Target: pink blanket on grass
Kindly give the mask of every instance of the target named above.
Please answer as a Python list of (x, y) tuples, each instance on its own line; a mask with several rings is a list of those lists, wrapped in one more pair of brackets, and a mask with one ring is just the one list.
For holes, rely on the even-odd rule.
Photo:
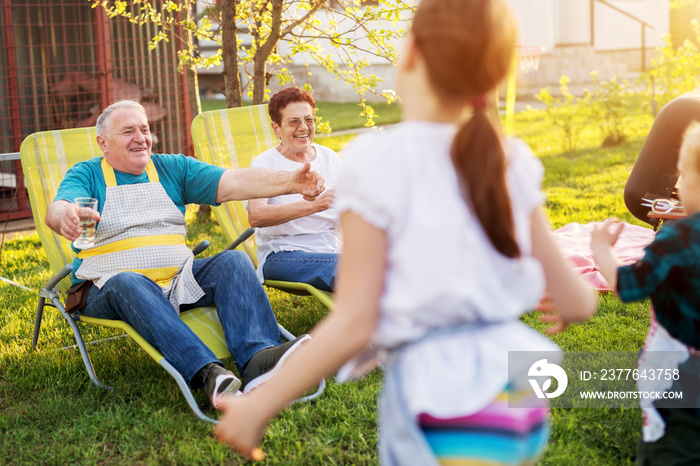
[[(599, 291), (613, 291), (610, 287), (598, 269), (593, 259), (590, 247), (590, 237), (595, 223), (587, 224), (571, 223), (552, 232), (555, 241), (566, 257), (571, 261), (578, 272)], [(645, 247), (652, 242), (655, 237), (655, 232), (650, 229), (625, 223), (620, 235), (615, 245), (614, 250), (619, 259), (625, 264), (630, 264), (643, 257)]]

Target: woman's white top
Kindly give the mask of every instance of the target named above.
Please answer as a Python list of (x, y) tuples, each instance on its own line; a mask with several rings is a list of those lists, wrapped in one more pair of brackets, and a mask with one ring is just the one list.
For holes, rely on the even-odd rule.
[[(272, 252), (285, 251), (301, 251), (319, 253), (339, 253), (341, 249), (341, 237), (338, 231), (339, 218), (338, 211), (334, 207), (324, 211), (301, 217), (276, 226), (256, 228), (257, 257), (258, 261), (257, 276), (263, 282), (263, 266), (267, 256)], [(311, 169), (319, 172), (324, 176), (326, 189), (331, 189), (335, 187), (339, 163), (338, 154), (326, 147), (313, 143), (317, 157), (311, 162)], [(273, 148), (264, 152), (253, 159), (250, 166), (288, 172), (298, 170), (303, 165), (299, 162), (292, 161), (282, 155), (277, 149)], [(278, 195), (268, 199), (268, 204), (284, 204), (305, 201), (300, 194)]]
[(383, 133), (373, 133), (358, 137), (344, 150), (341, 172), (336, 189), (336, 207), (339, 212), (352, 211), (374, 226), (386, 232), (388, 247), (384, 289), (380, 302), (380, 318), (372, 340), (375, 345), (388, 349), (419, 340), (434, 330), (452, 327), (465, 323), (495, 323), (475, 332), (461, 333), (412, 345), (408, 350), (412, 354), (403, 358), (404, 374), (413, 374), (407, 381), (409, 409), (415, 414), (425, 412), (440, 416), (468, 414), (479, 410), (495, 398), (508, 382), (508, 351), (557, 351), (557, 346), (519, 321), (518, 315), (534, 308), (544, 293), (544, 278), (540, 263), (532, 255), (530, 216), (544, 200), (540, 188), (543, 175), (542, 165), (522, 141), (512, 138), (504, 144), (508, 166), (506, 177), (521, 257), (514, 259), (507, 258), (494, 249), (473, 212), (467, 205), (450, 158), (450, 147), (457, 128), (451, 125), (409, 120)]

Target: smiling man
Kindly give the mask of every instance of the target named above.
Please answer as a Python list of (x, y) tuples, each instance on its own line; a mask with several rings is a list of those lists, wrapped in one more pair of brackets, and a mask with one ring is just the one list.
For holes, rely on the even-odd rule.
[(243, 252), (225, 251), (209, 258), (195, 260), (185, 241), (187, 227), (184, 217), (186, 204), (218, 204), (222, 202), (295, 193), (313, 201), (323, 189), (323, 178), (306, 163), (292, 173), (258, 169), (225, 170), (182, 155), (151, 154), (152, 138), (145, 110), (138, 102), (122, 101), (109, 106), (96, 121), (97, 143), (105, 156), (76, 164), (67, 172), (47, 213), (46, 225), (73, 242), (79, 237), (81, 230), (73, 200), (79, 196), (98, 199), (98, 210), (93, 216), (98, 222), (94, 247), (80, 251), (74, 262), (73, 293), (86, 293), (85, 305), (68, 310), (92, 317), (122, 320), (130, 324), (176, 368), (193, 388), (203, 387), (215, 408), (221, 396), (235, 392), (241, 387), (241, 381), (221, 363), (178, 316), (179, 312), (196, 307), (216, 305), (228, 347), (236, 362), (245, 391), (259, 385), (280, 362), (285, 352), (293, 351), (308, 335), (282, 345), (276, 320), (264, 290), (256, 278), (251, 262)]
[(326, 190), (312, 202), (305, 202), (297, 193), (248, 201), (249, 224), (256, 227), (257, 254), (259, 263), (257, 273), (260, 280), (267, 279), (308, 283), (322, 290), (333, 291), (338, 255), (341, 249), (341, 239), (338, 230), (339, 215), (332, 207), (333, 193), (340, 157), (332, 150), (313, 142), (315, 134), (315, 101), (309, 93), (297, 88), (287, 88), (273, 95), (268, 106), (274, 132), (280, 141), (279, 145), (257, 156), (250, 166), (291, 172), (308, 163), (325, 178)]

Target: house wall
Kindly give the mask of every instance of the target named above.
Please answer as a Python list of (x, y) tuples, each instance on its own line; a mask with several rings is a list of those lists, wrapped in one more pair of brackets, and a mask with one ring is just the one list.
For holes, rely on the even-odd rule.
[(515, 13), (519, 26), (520, 43), (524, 46), (539, 46), (544, 47), (545, 51), (553, 49), (556, 44), (556, 38), (555, 34), (556, 24), (556, 15), (555, 15), (557, 0), (507, 0), (507, 2)]
[(555, 28), (554, 33), (556, 45), (590, 45), (591, 28), (590, 21), (591, 15), (590, 0), (565, 0), (565, 3), (561, 1), (554, 2), (553, 14), (555, 18)]
[[(638, 22), (595, 0), (511, 0), (507, 0), (517, 16), (520, 24), (521, 44), (526, 45), (539, 45), (544, 47), (545, 52), (557, 46), (586, 45), (593, 43), (594, 49), (602, 51), (639, 49), (641, 45), (641, 27)], [(662, 37), (669, 32), (670, 13), (669, 8), (669, 0), (612, 0), (608, 2), (652, 25), (654, 29), (646, 28), (646, 48), (652, 48), (663, 44)], [(591, 41), (591, 5), (592, 1), (594, 13), (593, 33), (595, 37)]]
[[(614, 65), (633, 64), (627, 69), (636, 70), (641, 69), (641, 27), (639, 23), (595, 0), (506, 0), (513, 10), (519, 24), (520, 44), (524, 46), (539, 46), (543, 48), (543, 56), (557, 62), (548, 67), (556, 69), (550, 73), (541, 72), (518, 80), (519, 85), (526, 84), (537, 86), (557, 83), (561, 73), (573, 75), (575, 70), (588, 77), (589, 70), (580, 70), (581, 66), (590, 67), (611, 75), (620, 73), (619, 67), (610, 66), (611, 60)], [(310, 57), (299, 54), (293, 57), (288, 68), (293, 71), (297, 86), (309, 82), (314, 88), (318, 99), (354, 100), (358, 98), (351, 88), (314, 64)], [(655, 47), (663, 44), (662, 37), (669, 32), (669, 0), (610, 0), (610, 3), (652, 25), (654, 29), (646, 28), (647, 63)], [(377, 74), (382, 80), (377, 87), (378, 91), (395, 88), (393, 67), (385, 59), (359, 52), (356, 59), (365, 59), (371, 65), (363, 71)], [(573, 55), (586, 55), (585, 62), (568, 54), (560, 53), (561, 48), (573, 47), (584, 48)], [(201, 71), (200, 74), (220, 75), (221, 71), (219, 67), (211, 70)], [(327, 25), (329, 20), (325, 13), (320, 13), (317, 18)], [(288, 50), (286, 43), (281, 42), (278, 49), (283, 53)], [(363, 38), (353, 37), (354, 41), (361, 45), (367, 45)], [(599, 63), (591, 56), (600, 51)], [(591, 1), (593, 4), (593, 29), (591, 25)], [(386, 22), (376, 27), (386, 28), (392, 26)], [(398, 27), (408, 26), (408, 19)], [(330, 53), (334, 53), (332, 46), (326, 46)], [(202, 81), (216, 83), (216, 78)], [(307, 74), (306, 62), (311, 75)], [(375, 97), (365, 96), (371, 101)], [(273, 82), (272, 91), (277, 89)], [(567, 66), (577, 69), (567, 70)], [(550, 75), (554, 77), (550, 83)]]
[[(641, 45), (641, 24), (614, 10), (596, 1), (595, 8), (595, 40), (594, 46), (596, 50), (606, 51), (632, 49), (639, 49)], [(631, 14), (651, 25), (654, 29), (646, 28), (645, 35), (646, 48), (652, 48), (663, 44), (663, 36), (669, 33), (670, 19), (670, 8), (668, 0), (617, 0), (610, 3)]]

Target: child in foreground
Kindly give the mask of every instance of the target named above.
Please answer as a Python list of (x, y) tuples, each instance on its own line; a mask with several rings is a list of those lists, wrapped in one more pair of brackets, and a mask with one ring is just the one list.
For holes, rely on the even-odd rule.
[(556, 322), (555, 332), (592, 315), (596, 307), (596, 292), (579, 278), (554, 244), (541, 205), (542, 166), (522, 141), (503, 139), (488, 116), (498, 117), (496, 109), (486, 110), (487, 97), (507, 75), (517, 41), (514, 19), (502, 0), (422, 0), (397, 65), (397, 82), (403, 105), (403, 122), (387, 132), (359, 136), (345, 151), (336, 191), (336, 208), (340, 211), (344, 245), (337, 281), (336, 307), (272, 379), (247, 395), (222, 402), (224, 414), (216, 430), (218, 438), (248, 457), (261, 457), (257, 448), (268, 420), (325, 375), (332, 374), (370, 344), (386, 352), (384, 390), (379, 403), (380, 433), (379, 457), (383, 464), (430, 465), (445, 461), (479, 461), (490, 464), (525, 464), (534, 462), (547, 442), (547, 406), (533, 402), (530, 408), (509, 409), (504, 399), (509, 390), (508, 351), (556, 351), (556, 345), (518, 320), (521, 314), (535, 307), (546, 289), (559, 314), (544, 319)]
[[(700, 464), (700, 411), (698, 386), (700, 375), (700, 360), (698, 350), (700, 341), (700, 123), (692, 123), (685, 132), (679, 155), (678, 170), (680, 174), (679, 195), (688, 217), (665, 224), (645, 251), (645, 256), (634, 264), (622, 266), (612, 249), (622, 229), (622, 225), (609, 218), (595, 227), (591, 239), (591, 249), (599, 269), (612, 289), (616, 290), (623, 302), (635, 301), (650, 297), (653, 309), (651, 326), (639, 365), (641, 369), (663, 356), (665, 363), (674, 363), (674, 367), (664, 366), (669, 369), (679, 369), (680, 380), (657, 380), (656, 385), (644, 387), (656, 391), (683, 391), (684, 404), (663, 400), (655, 401), (643, 400), (644, 425), (638, 451), (638, 465)], [(664, 368), (649, 366), (655, 370)]]

